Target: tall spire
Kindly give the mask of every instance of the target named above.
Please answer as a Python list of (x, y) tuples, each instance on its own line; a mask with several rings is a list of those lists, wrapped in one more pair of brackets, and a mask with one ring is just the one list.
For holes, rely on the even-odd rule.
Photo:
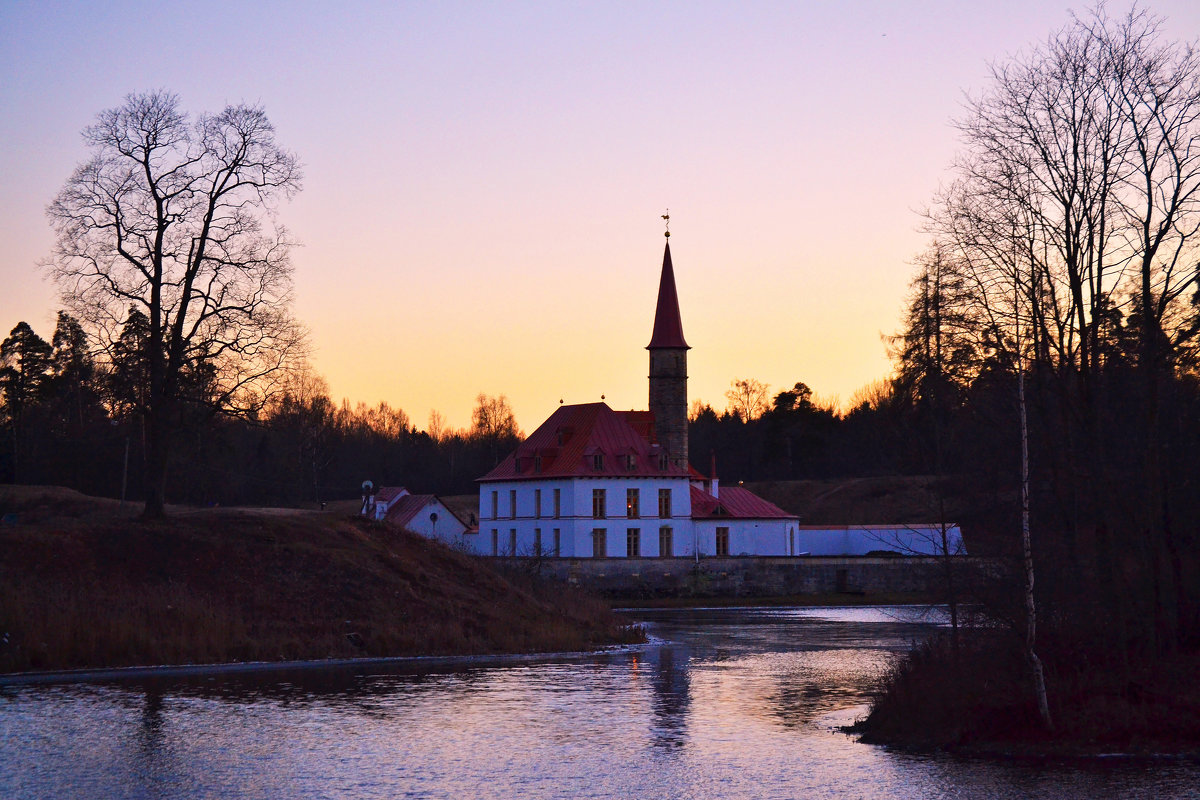
[(675, 349), (691, 349), (684, 339), (669, 244), (668, 240), (665, 248), (652, 336), (651, 341), (646, 349), (670, 348)]
[(652, 339), (649, 345), (649, 410), (653, 415), (657, 440), (664, 447), (669, 458), (677, 468), (688, 469), (687, 371), (687, 352), (689, 348), (683, 336), (679, 306), (668, 239), (664, 254)]

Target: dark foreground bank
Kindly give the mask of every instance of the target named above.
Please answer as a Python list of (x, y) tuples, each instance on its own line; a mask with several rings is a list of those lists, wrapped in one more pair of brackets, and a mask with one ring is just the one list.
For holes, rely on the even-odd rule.
[(865, 742), (921, 749), (939, 749), (1030, 757), (1123, 754), (1149, 756), (1172, 755), (1200, 756), (1200, 652), (1185, 651), (1124, 662), (1112, 654), (1060, 631), (1049, 634), (1038, 648), (1045, 670), (1054, 729), (1043, 728), (1029, 680), (1029, 667), (1012, 635), (999, 630), (967, 631), (956, 651), (948, 634), (939, 636), (915, 648), (885, 676), (875, 695), (870, 715), (852, 728)]
[(228, 510), (178, 511), (163, 522), (143, 523), (133, 518), (133, 509), (60, 489), (37, 487), (0, 487), (0, 661), (0, 672), (148, 665), (427, 655), (453, 655), (582, 650), (638, 637), (596, 597), (516, 571), (502, 574), (485, 563), (431, 541), (352, 516), (305, 512)]

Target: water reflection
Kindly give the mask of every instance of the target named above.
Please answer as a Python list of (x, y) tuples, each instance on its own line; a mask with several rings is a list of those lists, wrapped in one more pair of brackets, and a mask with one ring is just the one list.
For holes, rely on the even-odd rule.
[(451, 798), (470, 797), (795, 797), (932, 798), (1187, 797), (1200, 782), (1200, 767), (1188, 763), (1032, 765), (914, 756), (859, 744), (837, 730), (862, 712), (869, 688), (896, 655), (943, 622), (901, 609), (694, 610), (641, 613), (655, 644), (640, 650), (512, 664), (463, 663), (433, 668), (367, 666), (85, 685), (9, 688), (0, 695), (0, 798), (97, 797), (127, 798), (258, 797)]
[(653, 741), (656, 746), (669, 748), (682, 746), (686, 740), (687, 714), (690, 702), (690, 687), (687, 667), (688, 659), (683, 649), (663, 645), (650, 651), (648, 659), (653, 668), (652, 693), (652, 704), (654, 723), (652, 727)]

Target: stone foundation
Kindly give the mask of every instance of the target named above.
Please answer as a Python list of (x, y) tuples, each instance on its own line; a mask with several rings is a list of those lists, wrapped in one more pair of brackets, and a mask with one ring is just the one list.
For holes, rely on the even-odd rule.
[[(536, 561), (517, 559), (528, 569), (613, 597), (632, 598), (677, 597), (758, 597), (837, 593), (874, 594), (943, 594), (945, 566), (938, 557), (881, 558), (877, 557), (706, 557), (698, 562), (691, 558), (564, 558)], [(967, 586), (969, 576), (976, 576), (988, 569), (986, 560), (967, 557), (954, 558), (955, 580)]]

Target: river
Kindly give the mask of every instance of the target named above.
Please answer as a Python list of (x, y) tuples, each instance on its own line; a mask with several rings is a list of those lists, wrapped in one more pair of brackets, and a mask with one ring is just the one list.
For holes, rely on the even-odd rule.
[(467, 660), (447, 665), (352, 666), (258, 673), (0, 687), (0, 797), (8, 798), (727, 798), (1163, 798), (1200, 796), (1200, 764), (1183, 761), (1137, 762), (1116, 758), (1064, 763), (1032, 763), (911, 754), (859, 743), (839, 729), (864, 713), (868, 690), (897, 654), (932, 631), (939, 621), (907, 608), (683, 610), (630, 612), (647, 624), (650, 645), (615, 652), (514, 662)]

